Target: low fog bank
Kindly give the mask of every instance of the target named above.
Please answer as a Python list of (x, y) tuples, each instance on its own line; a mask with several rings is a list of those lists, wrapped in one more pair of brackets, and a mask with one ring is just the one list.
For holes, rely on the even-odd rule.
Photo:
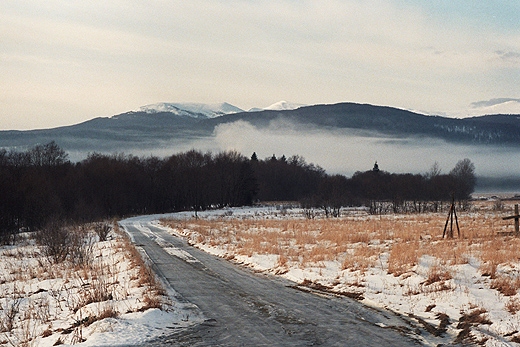
[[(188, 141), (175, 140), (158, 142), (153, 147), (126, 148), (123, 152), (139, 156), (148, 156), (153, 155), (162, 157), (193, 149), (216, 152), (228, 150), (235, 150), (249, 157), (254, 151), (261, 160), (276, 154), (276, 157), (298, 155), (304, 157), (308, 163), (313, 163), (322, 167), (330, 174), (342, 174), (350, 177), (357, 171), (371, 170), (377, 160), (380, 169), (394, 173), (426, 173), (436, 161), (442, 173), (448, 173), (460, 159), (469, 158), (475, 165), (478, 178), (477, 191), (520, 191), (520, 158), (517, 148), (488, 146), (467, 146), (449, 143), (442, 140), (422, 137), (394, 138), (384, 135), (347, 129), (333, 130), (314, 129), (281, 121), (272, 121), (268, 127), (258, 128), (244, 121), (218, 125), (212, 137), (205, 137)], [(78, 151), (70, 154), (72, 160), (80, 160), (87, 155)]]
[(307, 161), (320, 165), (329, 173), (338, 173), (350, 176), (355, 172), (371, 169), (376, 160), (382, 170), (398, 173), (426, 173), (436, 161), (444, 173), (448, 173), (460, 159), (468, 158), (475, 164), (477, 176), (497, 177), (520, 176), (520, 157), (516, 148), (510, 148), (487, 146), (466, 146), (448, 143), (439, 139), (425, 138), (401, 138), (383, 137), (379, 134), (346, 130), (325, 131), (308, 129), (296, 126), (280, 126), (276, 122), (266, 129), (258, 129), (245, 122), (237, 122), (231, 124), (221, 125), (216, 129), (214, 140), (216, 147), (220, 150), (234, 149), (246, 155), (256, 152), (260, 159), (265, 157), (298, 154), (305, 157)]

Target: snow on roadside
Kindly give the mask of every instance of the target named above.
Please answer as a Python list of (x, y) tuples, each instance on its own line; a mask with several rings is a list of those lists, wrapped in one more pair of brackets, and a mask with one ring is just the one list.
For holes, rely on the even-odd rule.
[(141, 345), (152, 339), (171, 334), (199, 322), (198, 316), (193, 314), (193, 305), (176, 302), (170, 287), (163, 293), (156, 292), (162, 290), (160, 284), (143, 281), (143, 263), (134, 258), (139, 253), (132, 253), (128, 241), (119, 233), (111, 232), (107, 241), (100, 241), (92, 234), (84, 240), (89, 259), (85, 262), (73, 264), (70, 260), (55, 262), (49, 258), (29, 233), (21, 235), (15, 246), (0, 246), (0, 345), (13, 346), (39, 346), (44, 347), (57, 345), (98, 346)]

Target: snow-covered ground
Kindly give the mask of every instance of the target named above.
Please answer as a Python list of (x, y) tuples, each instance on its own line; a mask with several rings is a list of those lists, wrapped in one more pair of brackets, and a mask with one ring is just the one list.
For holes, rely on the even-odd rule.
[(137, 249), (132, 247), (122, 233), (111, 232), (107, 241), (100, 241), (96, 234), (89, 230), (77, 231), (83, 236), (81, 249), (87, 251), (79, 261), (75, 253), (63, 261), (56, 262), (34, 239), (34, 234), (20, 234), (15, 245), (0, 247), (0, 345), (20, 347), (27, 346), (49, 346), (62, 345), (97, 346), (142, 345), (150, 340), (200, 322), (192, 313), (192, 307), (169, 299), (173, 297), (171, 289), (158, 282), (149, 268), (144, 263)]
[[(490, 346), (513, 346), (520, 342), (520, 257), (516, 251), (520, 245), (520, 241), (512, 236), (495, 236), (496, 232), (512, 232), (513, 224), (500, 218), (510, 211), (495, 212), (489, 204), (458, 215), (463, 235), (462, 239), (445, 240), (442, 236), (446, 215), (442, 214), (423, 216), (370, 216), (362, 211), (350, 211), (340, 220), (355, 227), (357, 221), (386, 230), (382, 233), (373, 230), (358, 239), (344, 238), (345, 249), (334, 256), (319, 256), (318, 248), (324, 254), (329, 254), (326, 249), (341, 249), (336, 244), (323, 238), (324, 230), (315, 230), (304, 235), (309, 244), (300, 244), (296, 238), (273, 238), (272, 233), (297, 235), (298, 224), (285, 223), (290, 220), (305, 223), (304, 211), (298, 209), (256, 208), (199, 213), (199, 220), (192, 219), (193, 213), (178, 214), (168, 227), (171, 232), (186, 238), (195, 246), (217, 255), (263, 272), (273, 273), (316, 289), (330, 291), (357, 298), (364, 304), (388, 309), (405, 315), (430, 332), (424, 339), (429, 344), (469, 343)], [(412, 236), (391, 229), (412, 225)], [(401, 268), (395, 264), (396, 257), (403, 263)], [(267, 221), (279, 220), (283, 223), (261, 223)], [(291, 256), (291, 248), (296, 250), (297, 255)], [(325, 224), (317, 224), (323, 229)]]

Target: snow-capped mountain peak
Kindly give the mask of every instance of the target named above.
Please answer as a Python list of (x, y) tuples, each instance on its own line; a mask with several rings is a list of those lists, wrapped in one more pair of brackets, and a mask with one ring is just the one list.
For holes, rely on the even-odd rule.
[(299, 108), (306, 105), (302, 104), (292, 103), (283, 100), (269, 106), (263, 109), (268, 110), (291, 110)]
[(153, 113), (168, 112), (178, 115), (189, 116), (196, 118), (214, 118), (226, 114), (243, 112), (243, 110), (228, 103), (207, 104), (199, 103), (159, 103), (143, 106), (138, 109), (139, 112)]
[[(187, 116), (195, 118), (213, 118), (228, 114), (243, 112), (245, 111), (226, 102), (222, 103), (211, 104), (197, 103), (174, 103), (160, 102), (162, 103), (151, 104), (143, 106), (133, 112), (143, 112), (151, 114), (163, 112), (167, 112), (181, 116)], [(306, 105), (302, 104), (292, 103), (285, 101), (280, 101), (264, 108), (253, 108), (248, 111), (250, 112), (268, 110), (292, 110)]]
[(306, 106), (305, 104), (301, 104), (293, 103), (282, 100), (282, 101), (277, 102), (267, 107), (263, 108), (252, 108), (248, 111), (250, 112), (254, 112), (266, 110), (273, 110), (277, 111), (286, 110), (292, 110), (297, 109), (301, 107)]

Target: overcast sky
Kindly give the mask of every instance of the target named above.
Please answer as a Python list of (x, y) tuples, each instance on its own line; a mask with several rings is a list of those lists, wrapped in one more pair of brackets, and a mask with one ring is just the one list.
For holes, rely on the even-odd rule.
[(243, 109), (266, 106), (281, 100), (304, 104), (331, 103), (346, 101), (392, 106), (430, 113), (463, 116), (501, 108), (520, 111), (520, 1), (428, 0), (188, 0), (138, 0), (1, 0), (0, 8), (0, 129), (26, 129), (62, 126), (101, 116), (109, 116), (157, 102), (196, 102), (207, 103), (228, 102)]

